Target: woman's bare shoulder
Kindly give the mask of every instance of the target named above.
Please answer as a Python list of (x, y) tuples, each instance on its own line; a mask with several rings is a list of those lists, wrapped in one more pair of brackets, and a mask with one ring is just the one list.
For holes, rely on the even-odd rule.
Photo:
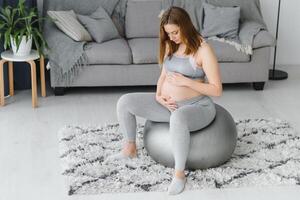
[(214, 56), (214, 52), (212, 48), (208, 42), (206, 42), (204, 38), (200, 38), (202, 39), (201, 44), (198, 49), (196, 53), (196, 62), (202, 65), (203, 61), (203, 59), (208, 58), (210, 58), (213, 54)]
[(198, 49), (197, 55), (198, 54), (204, 54), (213, 52), (213, 50), (209, 43), (204, 39), (203, 39), (199, 48)]

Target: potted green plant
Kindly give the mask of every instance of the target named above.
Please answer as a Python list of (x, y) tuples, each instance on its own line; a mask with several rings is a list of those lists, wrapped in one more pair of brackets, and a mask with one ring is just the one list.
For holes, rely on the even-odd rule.
[(40, 55), (44, 55), (44, 50), (49, 47), (46, 41), (43, 36), (40, 23), (41, 21), (47, 19), (38, 16), (37, 8), (29, 8), (25, 6), (25, 0), (20, 0), (15, 8), (9, 5), (6, 5), (2, 8), (0, 8), (0, 40), (4, 40), (4, 49), (12, 49), (15, 55), (20, 56), (24, 56), (30, 54), (32, 44), (33, 42), (37, 50)]

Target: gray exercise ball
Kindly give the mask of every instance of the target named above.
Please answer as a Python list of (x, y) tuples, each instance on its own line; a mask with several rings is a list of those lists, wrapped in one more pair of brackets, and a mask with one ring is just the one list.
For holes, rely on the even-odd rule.
[[(235, 148), (237, 139), (237, 131), (235, 122), (229, 112), (219, 105), (215, 104), (216, 108), (216, 117), (206, 128), (191, 132), (190, 141), (190, 150), (186, 164), (186, 169), (204, 169), (218, 166), (229, 160)], [(165, 122), (155, 122), (147, 120), (145, 124), (143, 137), (145, 149), (148, 153), (155, 161), (164, 165), (164, 166), (174, 168), (174, 160), (171, 145), (171, 140), (169, 132), (169, 123)]]

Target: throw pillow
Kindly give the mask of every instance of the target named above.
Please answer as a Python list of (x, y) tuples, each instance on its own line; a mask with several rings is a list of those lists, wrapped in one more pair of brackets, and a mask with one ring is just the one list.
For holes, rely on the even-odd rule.
[(239, 6), (231, 7), (220, 7), (216, 6), (206, 3), (203, 4), (204, 10), (204, 14), (203, 29), (201, 33), (204, 37), (219, 36), (217, 37), (226, 38), (233, 38), (237, 37), (239, 28), (240, 11), (240, 7)]
[(99, 6), (97, 10), (90, 15), (88, 16), (84, 15), (80, 15), (78, 14), (77, 16), (80, 22), (84, 25), (91, 35), (94, 40), (98, 43), (100, 43), (113, 39), (120, 38), (120, 37), (119, 33), (112, 20), (105, 10), (100, 6)]
[(76, 41), (91, 41), (92, 39), (90, 35), (86, 29), (80, 23), (77, 19), (76, 16), (75, 12), (72, 10), (68, 11), (47, 11), (47, 13), (54, 21), (54, 22), (58, 28), (71, 38)]

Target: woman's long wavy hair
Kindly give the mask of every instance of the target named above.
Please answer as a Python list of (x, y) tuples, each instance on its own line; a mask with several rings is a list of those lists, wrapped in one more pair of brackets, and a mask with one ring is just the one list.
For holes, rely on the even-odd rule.
[(168, 56), (172, 56), (174, 52), (178, 51), (179, 45), (172, 41), (170, 39), (164, 28), (165, 25), (170, 24), (177, 25), (180, 30), (181, 40), (186, 46), (185, 54), (190, 56), (190, 54), (194, 55), (197, 51), (202, 42), (202, 38), (201, 34), (197, 31), (192, 22), (188, 13), (182, 8), (173, 6), (171, 7), (162, 14), (160, 22), (159, 45), (159, 55), (158, 62), (161, 67), (162, 65), (166, 50), (166, 44), (169, 48)]

